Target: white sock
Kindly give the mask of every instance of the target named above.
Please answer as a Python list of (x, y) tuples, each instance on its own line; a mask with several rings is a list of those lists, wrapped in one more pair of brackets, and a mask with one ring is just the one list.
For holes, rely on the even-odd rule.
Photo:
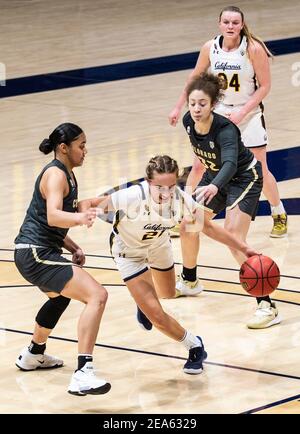
[(201, 343), (201, 342), (197, 337), (187, 330), (186, 330), (184, 338), (181, 341), (184, 345), (186, 349), (191, 350), (189, 349), (197, 347), (202, 346)]
[(278, 205), (273, 207), (272, 205), (271, 208), (271, 214), (274, 215), (286, 214), (285, 208), (284, 207), (281, 201), (280, 201)]

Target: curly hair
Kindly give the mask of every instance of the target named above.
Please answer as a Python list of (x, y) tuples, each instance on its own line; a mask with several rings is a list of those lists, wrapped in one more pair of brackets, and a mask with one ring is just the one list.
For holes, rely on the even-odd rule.
[(223, 96), (222, 89), (223, 87), (220, 78), (210, 73), (205, 72), (191, 82), (187, 87), (186, 94), (187, 92), (187, 101), (191, 93), (195, 90), (201, 90), (210, 97), (212, 105), (214, 105), (221, 100)]

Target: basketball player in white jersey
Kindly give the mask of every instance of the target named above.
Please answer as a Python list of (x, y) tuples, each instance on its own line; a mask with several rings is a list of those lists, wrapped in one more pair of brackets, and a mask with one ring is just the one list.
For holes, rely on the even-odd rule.
[(202, 48), (196, 65), (189, 77), (186, 85), (175, 107), (169, 115), (169, 123), (174, 126), (177, 124), (181, 111), (186, 101), (186, 90), (188, 85), (203, 72), (209, 69), (222, 80), (224, 95), (223, 101), (217, 105), (214, 111), (227, 117), (241, 129), (243, 144), (250, 148), (257, 160), (262, 163), (263, 175), (263, 191), (270, 204), (273, 220), (273, 228), (269, 236), (277, 238), (287, 236), (287, 214), (281, 201), (275, 178), (268, 169), (266, 155), (266, 146), (268, 142), (263, 113), (263, 106), (262, 101), (269, 92), (271, 84), (269, 59), (272, 55), (262, 41), (250, 32), (245, 22), (243, 13), (238, 7), (230, 6), (223, 9), (219, 17), (219, 27), (222, 34), (206, 42)]
[[(183, 221), (183, 231), (202, 231), (210, 237), (231, 247), (235, 248), (249, 257), (257, 253), (245, 243), (237, 239), (226, 230), (206, 219), (201, 206), (195, 202), (191, 196), (179, 189), (176, 185), (178, 174), (178, 163), (167, 155), (154, 157), (150, 160), (146, 168), (146, 180), (137, 185), (117, 191), (108, 196), (81, 201), (81, 212), (93, 206), (100, 207), (103, 213), (115, 211), (112, 234), (110, 240), (112, 254), (123, 279), (131, 294), (138, 306), (138, 320), (145, 330), (151, 330), (153, 325), (169, 337), (183, 344), (189, 351), (189, 357), (183, 368), (184, 372), (190, 374), (200, 374), (203, 369), (203, 361), (207, 356), (201, 338), (184, 329), (178, 322), (164, 311), (158, 298), (171, 298), (176, 296), (174, 262), (169, 235), (169, 230), (180, 221)], [(197, 254), (199, 245), (190, 244), (186, 257)], [(176, 295), (195, 295), (203, 289), (198, 285), (193, 292), (180, 293)]]

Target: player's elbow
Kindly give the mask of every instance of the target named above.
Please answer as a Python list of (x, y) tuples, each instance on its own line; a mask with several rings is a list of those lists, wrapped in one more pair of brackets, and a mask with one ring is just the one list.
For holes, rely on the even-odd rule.
[(54, 227), (58, 226), (56, 217), (54, 213), (48, 211), (47, 214), (47, 222), (50, 227)]
[(52, 227), (56, 227), (58, 225), (55, 223), (55, 219), (47, 217), (47, 220), (48, 226)]
[(271, 82), (267, 82), (269, 83), (265, 83), (259, 87), (261, 88), (263, 94), (262, 97), (263, 100), (270, 92), (271, 88)]

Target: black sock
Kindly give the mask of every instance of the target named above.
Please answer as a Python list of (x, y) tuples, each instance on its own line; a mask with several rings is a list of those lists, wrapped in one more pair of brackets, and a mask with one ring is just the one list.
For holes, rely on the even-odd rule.
[(46, 348), (46, 344), (45, 343), (41, 344), (38, 344), (36, 343), (32, 340), (30, 345), (29, 345), (28, 349), (30, 353), (35, 355), (40, 354), (44, 354)]
[(93, 359), (92, 355), (84, 354), (86, 355), (78, 355), (78, 366), (77, 370), (78, 370), (82, 369), (87, 362), (92, 362), (93, 360)]
[(271, 305), (271, 300), (269, 296), (264, 296), (266, 297), (258, 297), (256, 298), (258, 305), (261, 301), (265, 301), (270, 303)]
[(193, 282), (197, 279), (197, 267), (195, 267), (191, 269), (187, 268), (183, 266), (182, 274), (181, 274), (183, 279), (188, 281)]

